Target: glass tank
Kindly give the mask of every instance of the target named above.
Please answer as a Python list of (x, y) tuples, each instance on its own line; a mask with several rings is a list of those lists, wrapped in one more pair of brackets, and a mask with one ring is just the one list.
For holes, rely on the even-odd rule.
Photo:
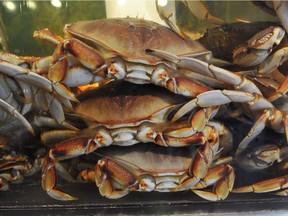
[[(287, 187), (287, 164), (287, 142), (284, 131), (287, 127), (287, 73), (284, 55), (277, 59), (277, 51), (286, 46), (285, 19), (275, 12), (273, 2), (266, 3), (251, 1), (198, 1), (134, 0), (68, 1), (57, 0), (45, 1), (5, 1), (0, 1), (0, 40), (1, 44), (0, 65), (0, 146), (0, 190), (3, 182), (9, 182), (9, 190), (0, 192), (0, 213), (17, 215), (36, 214), (58, 214), (85, 215), (122, 214), (127, 215), (144, 214), (174, 215), (183, 214), (202, 215), (222, 213), (230, 215), (245, 214), (284, 214), (288, 210), (286, 192), (281, 187)], [(138, 24), (138, 29), (145, 28), (137, 37), (140, 42), (136, 45), (126, 37), (128, 31), (133, 32), (137, 21), (131, 19), (127, 28), (117, 32), (113, 26), (107, 30), (106, 21), (114, 18), (133, 18), (149, 20), (164, 26), (163, 36), (159, 35), (157, 24)], [(92, 74), (93, 80), (70, 87), (68, 79), (83, 79), (78, 75), (65, 74), (60, 78), (51, 72), (57, 73), (64, 68), (53, 68), (64, 59), (69, 59), (65, 69), (81, 66), (80, 72)], [(101, 35), (98, 42), (90, 27), (64, 33), (65, 25), (81, 21), (102, 19), (103, 23), (98, 31)], [(230, 193), (226, 199), (227, 188), (234, 182), (231, 169), (235, 175), (235, 189), (269, 179), (273, 180), (263, 183), (267, 188), (264, 193)], [(43, 58), (51, 58), (45, 73), (39, 72), (36, 76), (42, 76), (51, 87), (42, 90), (39, 77), (25, 77), (28, 72), (35, 73), (36, 61)], [(212, 94), (203, 106), (197, 101), (195, 109), (181, 111), (183, 115), (174, 123), (173, 117), (183, 105), (197, 99), (197, 94), (204, 95), (206, 91)], [(47, 28), (60, 38), (56, 43), (35, 38), (35, 32)], [(143, 152), (141, 132), (148, 125), (147, 130), (155, 127), (150, 140), (143, 146), (147, 146), (144, 155), (132, 155), (137, 151)], [(66, 202), (53, 199), (51, 194), (56, 188), (78, 199)], [(74, 51), (63, 38), (72, 36), (82, 41)], [(20, 184), (5, 176), (17, 173), (23, 174), (24, 180)], [(118, 147), (104, 147), (102, 140), (107, 138), (106, 130), (112, 140)], [(158, 82), (152, 76), (159, 68), (167, 70), (167, 74), (156, 75), (164, 79)], [(36, 167), (34, 173), (24, 173), (24, 162)], [(199, 178), (192, 173), (207, 168), (209, 173)], [(197, 191), (214, 192), (204, 199), (197, 195)], [(61, 177), (43, 180), (43, 175), (51, 175), (56, 171)], [(79, 180), (79, 171), (90, 170), (90, 175), (82, 174), (87, 181)], [(129, 146), (125, 156), (121, 156), (122, 145)], [(195, 94), (190, 92), (191, 83), (199, 88)], [(71, 93), (70, 98), (60, 99), (66, 90)], [(95, 93), (98, 101), (90, 104), (89, 100)], [(139, 186), (150, 192), (132, 191)], [(280, 196), (276, 196), (268, 187), (274, 187)], [(89, 57), (97, 68), (90, 69)], [(239, 144), (246, 149), (238, 155)], [(159, 191), (149, 191), (150, 183)], [(161, 39), (152, 46), (155, 35)], [(120, 66), (124, 75), (115, 74)], [(99, 193), (99, 186), (103, 195), (112, 196), (108, 199)], [(205, 68), (205, 72), (197, 72), (198, 68)], [(132, 165), (127, 161), (133, 159), (136, 165)], [(230, 99), (219, 104), (223, 97)], [(37, 103), (43, 100), (46, 108)], [(125, 79), (124, 83), (118, 83), (117, 79)], [(212, 147), (213, 141), (221, 147)], [(168, 111), (167, 105), (176, 107)], [(49, 166), (56, 166), (55, 170), (49, 170)], [(26, 129), (21, 129), (20, 124), (25, 124)], [(223, 201), (218, 193), (226, 197)], [(126, 45), (121, 45), (123, 37)], [(9, 120), (13, 115), (17, 120)], [(149, 167), (136, 169), (142, 165)], [(258, 190), (257, 185), (250, 190)], [(5, 96), (8, 90), (11, 96)], [(35, 96), (28, 97), (29, 92)], [(96, 148), (88, 154), (89, 149)], [(57, 193), (56, 198), (63, 195)], [(137, 49), (143, 49), (144, 54)]]

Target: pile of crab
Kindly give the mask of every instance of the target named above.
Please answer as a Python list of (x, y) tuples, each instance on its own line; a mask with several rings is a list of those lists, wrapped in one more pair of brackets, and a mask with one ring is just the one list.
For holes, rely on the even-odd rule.
[[(3, 52), (0, 55), (0, 131), (1, 139), (0, 190), (7, 190), (10, 182), (20, 183), (24, 176), (31, 175), (40, 169), (42, 173), (42, 186), (49, 196), (59, 200), (73, 200), (77, 198), (57, 189), (56, 179), (60, 177), (70, 181), (95, 182), (101, 195), (113, 199), (122, 197), (133, 191), (146, 191), (173, 192), (190, 190), (205, 199), (215, 201), (225, 199), (231, 192), (275, 192), (280, 195), (286, 195), (287, 181), (288, 177), (285, 173), (285, 162), (287, 158), (288, 121), (287, 102), (288, 79), (285, 73), (285, 63), (287, 54), (285, 17), (281, 16), (288, 6), (286, 2), (275, 2), (273, 6), (282, 22), (276, 23), (242, 23), (224, 24), (209, 31), (198, 41), (193, 41), (179, 29), (167, 10), (159, 7), (158, 12), (171, 28), (143, 19), (130, 18), (83, 21), (64, 26), (65, 39), (52, 33), (47, 29), (36, 31), (34, 37), (55, 47), (53, 55), (45, 57), (25, 57)], [(236, 168), (258, 172), (264, 169), (274, 170), (270, 177), (245, 186), (234, 187), (240, 177), (234, 174)], [(76, 158), (82, 165), (76, 168), (77, 174), (70, 172), (66, 165)], [(252, 143), (267, 129), (273, 135), (273, 139), (262, 139), (256, 145)], [(230, 37), (239, 32), (246, 32), (242, 39)], [(242, 138), (239, 134), (245, 127), (250, 129)], [(207, 15), (206, 17), (218, 23), (222, 23), (218, 18)], [(29, 136), (25, 143), (19, 141), (21, 136)], [(189, 7), (199, 2), (185, 2)], [(29, 145), (29, 154), (22, 149)], [(243, 129), (231, 124), (236, 121)], [(204, 10), (201, 3), (198, 7)]]

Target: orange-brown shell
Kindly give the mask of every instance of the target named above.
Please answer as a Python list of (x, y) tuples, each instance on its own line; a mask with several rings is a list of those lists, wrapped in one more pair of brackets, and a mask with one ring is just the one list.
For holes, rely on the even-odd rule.
[[(135, 84), (128, 82), (119, 82), (115, 81), (91, 91), (88, 91), (82, 94), (78, 95), (78, 100), (81, 102), (76, 105), (74, 110), (76, 114), (83, 117), (91, 123), (108, 125), (123, 124), (131, 124), (135, 125), (144, 120), (150, 120), (151, 117), (155, 120), (162, 123), (163, 119), (158, 119), (159, 115), (157, 113), (164, 110), (162, 118), (177, 105), (189, 100), (185, 97), (177, 95), (161, 87), (149, 84), (143, 85)], [(152, 116), (156, 114), (157, 117)]]
[(121, 124), (136, 123), (143, 120), (148, 119), (154, 114), (163, 109), (167, 107), (173, 106), (172, 100), (166, 100), (158, 96), (148, 95), (132, 96), (134, 95), (122, 95), (118, 96), (108, 97), (102, 96), (98, 97), (90, 98), (81, 102), (75, 109), (76, 113), (95, 123), (102, 124)]
[(66, 25), (64, 30), (74, 36), (86, 42), (90, 45), (96, 47), (100, 46), (108, 50), (116, 56), (119, 56), (127, 61), (138, 62), (146, 64), (157, 64), (161, 61), (159, 59), (145, 53), (145, 49), (157, 49), (178, 55), (188, 55), (206, 51), (203, 46), (198, 43), (193, 41), (187, 42), (170, 29), (154, 22), (142, 19), (130, 18), (125, 18), (121, 19), (111, 19), (87, 21), (82, 21)]
[(103, 157), (107, 157), (130, 171), (130, 172), (139, 174), (144, 173), (148, 173), (156, 176), (162, 173), (167, 173), (171, 175), (178, 175), (188, 171), (192, 160), (197, 148), (192, 147), (186, 148), (176, 148), (157, 146), (149, 144), (145, 144), (141, 143), (132, 147), (130, 146), (126, 147), (112, 146), (108, 149), (102, 148), (96, 153)]

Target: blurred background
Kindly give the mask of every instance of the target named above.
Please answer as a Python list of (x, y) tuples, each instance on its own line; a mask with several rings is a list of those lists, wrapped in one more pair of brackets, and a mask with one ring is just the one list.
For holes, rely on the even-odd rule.
[[(33, 55), (37, 56), (50, 55), (52, 51), (51, 47), (42, 44), (35, 40), (32, 35), (35, 30), (44, 28), (48, 28), (57, 34), (62, 35), (63, 28), (65, 24), (82, 20), (87, 20), (120, 17), (136, 17), (148, 19), (164, 24), (158, 16), (156, 8), (156, 4), (154, 0), (125, 0), (79, 1), (62, 1), (58, 0), (40, 1), (29, 0), (27, 1), (0, 1), (0, 12), (1, 20), (0, 37), (2, 46), (8, 49), (8, 51), (18, 55)], [(228, 22), (234, 22), (239, 18), (244, 21), (259, 21), (275, 19), (252, 4), (248, 1), (204, 1), (211, 14), (219, 17)], [(181, 1), (175, 1), (175, 15), (178, 25), (182, 27), (192, 35), (200, 35), (213, 25), (203, 21), (199, 21), (186, 7)], [(167, 0), (158, 0), (158, 4), (163, 7), (167, 4)]]

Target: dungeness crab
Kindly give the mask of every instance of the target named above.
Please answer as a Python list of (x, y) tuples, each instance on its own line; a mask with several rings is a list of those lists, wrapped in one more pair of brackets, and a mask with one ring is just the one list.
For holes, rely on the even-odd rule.
[(50, 149), (48, 162), (43, 169), (43, 186), (49, 195), (58, 199), (65, 200), (74, 198), (55, 189), (56, 185), (55, 181), (57, 165), (54, 164), (59, 161), (91, 153), (101, 147), (106, 147), (111, 145), (128, 146), (133, 145), (140, 142), (145, 143), (154, 143), (163, 146), (182, 147), (195, 145), (200, 146), (199, 155), (196, 153), (197, 162), (193, 169), (201, 169), (201, 178), (205, 176), (208, 168), (212, 162), (214, 157), (218, 150), (219, 140), (219, 134), (222, 135), (222, 131), (218, 131), (208, 123), (209, 119), (213, 117), (218, 111), (218, 107), (198, 110), (188, 122), (188, 118), (184, 117), (180, 123), (170, 124), (171, 113), (188, 98), (177, 96), (162, 88), (151, 85), (138, 85), (126, 83), (121, 83), (115, 86), (115, 82), (93, 91), (85, 93), (78, 98), (80, 102), (75, 108), (73, 114), (73, 118), (77, 117), (76, 126), (78, 121), (83, 121), (88, 125), (80, 130), (55, 130), (43, 132), (41, 137), (44, 143), (58, 143)]
[[(227, 164), (217, 164), (219, 165), (207, 164), (207, 169), (198, 164), (200, 151), (203, 157), (209, 158), (208, 154), (205, 154), (203, 150), (208, 147), (208, 143), (200, 149), (192, 146), (183, 148), (167, 148), (151, 146), (150, 144), (139, 144), (132, 147), (118, 147), (114, 146), (110, 148), (104, 148), (100, 150), (95, 154), (100, 158), (96, 164), (95, 169), (89, 169), (83, 170), (80, 174), (81, 180), (86, 180), (95, 181), (102, 196), (114, 199), (124, 196), (131, 191), (144, 191), (174, 192), (186, 190), (191, 190), (198, 195), (205, 199), (213, 201), (221, 200), (226, 198), (233, 187), (235, 177), (233, 168)], [(214, 185), (213, 191), (203, 190), (204, 188)], [(214, 145), (211, 150), (217, 151)]]

